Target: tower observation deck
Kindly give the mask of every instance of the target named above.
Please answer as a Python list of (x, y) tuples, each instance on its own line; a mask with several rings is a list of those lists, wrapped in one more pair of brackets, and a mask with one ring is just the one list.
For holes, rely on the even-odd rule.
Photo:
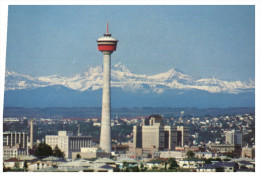
[(109, 34), (108, 27), (108, 23), (107, 25), (107, 31), (104, 35), (104, 36), (98, 39), (97, 42), (98, 46), (98, 50), (102, 52), (109, 52), (111, 53), (116, 50), (118, 40), (112, 37), (111, 36), (113, 35)]

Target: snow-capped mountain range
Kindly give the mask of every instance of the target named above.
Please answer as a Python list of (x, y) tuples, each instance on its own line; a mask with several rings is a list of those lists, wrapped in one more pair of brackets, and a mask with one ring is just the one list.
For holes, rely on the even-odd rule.
[[(212, 93), (219, 93), (223, 92), (228, 93), (238, 93), (255, 88), (255, 82), (251, 80), (247, 82), (237, 81), (229, 81), (221, 80), (214, 78), (201, 78), (199, 79), (175, 70), (176, 69), (171, 69), (166, 72), (153, 75), (140, 75), (132, 73), (127, 67), (120, 63), (119, 63), (112, 66), (111, 73), (111, 88), (122, 88), (123, 90), (134, 91), (154, 92), (159, 94), (164, 92), (165, 90), (178, 89), (182, 89), (186, 90), (193, 89), (206, 91)], [(12, 90), (31, 89), (56, 85), (61, 85), (68, 88), (79, 91), (92, 91), (101, 89), (103, 83), (102, 79), (103, 71), (102, 66), (94, 66), (96, 67), (91, 67), (85, 72), (81, 74), (78, 74), (72, 77), (67, 77), (55, 75), (50, 76), (34, 77), (28, 75), (17, 73), (12, 71), (6, 70), (5, 83), (5, 91)]]

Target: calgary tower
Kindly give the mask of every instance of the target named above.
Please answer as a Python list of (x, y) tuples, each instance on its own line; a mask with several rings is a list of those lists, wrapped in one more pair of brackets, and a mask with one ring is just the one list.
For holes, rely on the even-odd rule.
[(102, 106), (102, 113), (101, 126), (100, 145), (101, 149), (102, 149), (107, 153), (111, 153), (111, 129), (110, 112), (111, 106), (110, 101), (111, 103), (110, 90), (110, 79), (111, 59), (111, 54), (116, 50), (117, 42), (119, 41), (109, 35), (108, 25), (107, 23), (107, 30), (105, 34), (100, 38), (97, 41), (98, 46), (98, 50), (102, 52), (103, 54), (103, 85)]

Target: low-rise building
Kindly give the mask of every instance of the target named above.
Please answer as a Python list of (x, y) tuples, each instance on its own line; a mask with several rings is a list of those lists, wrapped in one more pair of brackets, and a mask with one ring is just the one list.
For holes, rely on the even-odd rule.
[(29, 165), (28, 166), (28, 171), (32, 171), (30, 172), (36, 171), (40, 169), (46, 169), (47, 167), (51, 167), (51, 165), (47, 163), (40, 160), (35, 162), (34, 162)]
[(19, 122), (21, 120), (18, 118), (4, 118), (4, 122)]
[(131, 158), (124, 157), (122, 158), (118, 158), (116, 162), (116, 167), (117, 165), (120, 169), (124, 168), (124, 165), (127, 165), (127, 167), (131, 167), (130, 168), (138, 165), (138, 161), (135, 160)]
[(3, 156), (12, 157), (10, 158), (15, 158), (21, 155), (27, 155), (27, 149), (22, 148), (21, 149), (19, 145), (15, 145), (17, 146), (8, 147), (10, 146), (4, 146), (3, 149)]
[(241, 145), (237, 144), (217, 144), (211, 143), (209, 146), (210, 149), (212, 153), (220, 153), (224, 155), (226, 155), (230, 154), (235, 156), (236, 157), (240, 157), (241, 153)]
[(10, 159), (4, 160), (4, 164), (3, 162), (4, 168), (8, 169), (6, 168), (15, 169), (23, 169), (24, 167), (24, 161), (22, 160), (20, 160), (16, 158), (12, 158)]
[(203, 166), (196, 169), (197, 172), (235, 172), (239, 169), (239, 165), (235, 162), (215, 162), (217, 163), (210, 164), (206, 164)]
[(241, 157), (244, 158), (242, 157), (247, 157), (253, 159), (255, 158), (255, 148), (253, 147), (243, 147), (242, 150)]
[(80, 155), (81, 158), (91, 159), (92, 158), (100, 158), (109, 157), (110, 155), (103, 150), (99, 148), (81, 148), (81, 151), (79, 152), (72, 152), (72, 159), (78, 158), (77, 157), (77, 155)]
[(221, 157), (219, 156), (221, 155), (217, 153), (205, 152), (195, 152), (195, 157), (198, 158), (204, 159), (208, 159), (212, 158), (213, 159)]
[(247, 161), (239, 161), (237, 162), (239, 166), (239, 169), (254, 169), (255, 168), (255, 164)]
[(203, 167), (204, 163), (205, 163), (204, 160), (199, 159), (195, 158), (185, 158), (187, 159), (180, 160), (179, 163), (178, 162), (180, 168), (189, 169), (196, 169), (200, 167)]
[(147, 167), (149, 169), (164, 169), (165, 168), (167, 163), (165, 161), (157, 159), (152, 159), (154, 160), (150, 160), (150, 161), (145, 163), (145, 167)]
[(160, 154), (160, 158), (170, 158), (181, 159), (185, 158), (186, 154), (185, 152), (179, 151), (161, 151)]
[(58, 165), (58, 169), (65, 171), (69, 171), (73, 168), (77, 168), (80, 171), (84, 169), (85, 167), (85, 171), (90, 165), (90, 161), (86, 160), (79, 159), (77, 160), (72, 161), (68, 162), (65, 162)]

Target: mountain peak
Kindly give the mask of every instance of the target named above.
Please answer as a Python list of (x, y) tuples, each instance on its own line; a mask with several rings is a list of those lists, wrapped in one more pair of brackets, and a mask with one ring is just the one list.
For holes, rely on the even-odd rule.
[(131, 72), (125, 65), (120, 62), (112, 66), (112, 70), (115, 70), (127, 73), (131, 73)]
[(123, 67), (121, 66), (125, 67), (125, 65), (123, 65), (120, 61), (119, 63), (112, 65), (117, 68), (118, 67)]
[(16, 75), (19, 74), (13, 71), (11, 71), (7, 69), (5, 71), (5, 75), (6, 77), (10, 75)]
[(83, 76), (95, 74), (102, 74), (103, 73), (103, 69), (102, 66), (98, 65), (97, 66), (93, 66), (89, 67), (89, 69), (81, 74), (81, 76)]
[[(112, 66), (111, 71), (111, 87), (122, 88), (128, 90), (161, 93), (166, 90), (183, 89), (193, 89), (205, 91), (213, 93), (218, 93), (222, 92), (231, 93), (238, 93), (244, 90), (254, 89), (255, 85), (254, 81), (250, 79), (248, 82), (234, 81), (227, 81), (221, 80), (214, 78), (208, 78), (196, 79), (189, 75), (183, 73), (173, 68), (165, 72), (152, 75), (140, 75), (132, 73), (126, 66), (120, 62)], [(44, 87), (54, 85), (61, 85), (71, 89), (82, 91), (89, 90), (95, 90), (102, 89), (103, 79), (103, 70), (102, 66), (98, 65), (89, 68), (88, 70), (80, 75), (76, 75), (72, 77), (63, 77), (55, 75), (51, 76), (37, 77), (32, 77), (28, 75), (16, 73), (6, 69), (6, 75), (5, 90), (9, 90), (24, 89)]]

